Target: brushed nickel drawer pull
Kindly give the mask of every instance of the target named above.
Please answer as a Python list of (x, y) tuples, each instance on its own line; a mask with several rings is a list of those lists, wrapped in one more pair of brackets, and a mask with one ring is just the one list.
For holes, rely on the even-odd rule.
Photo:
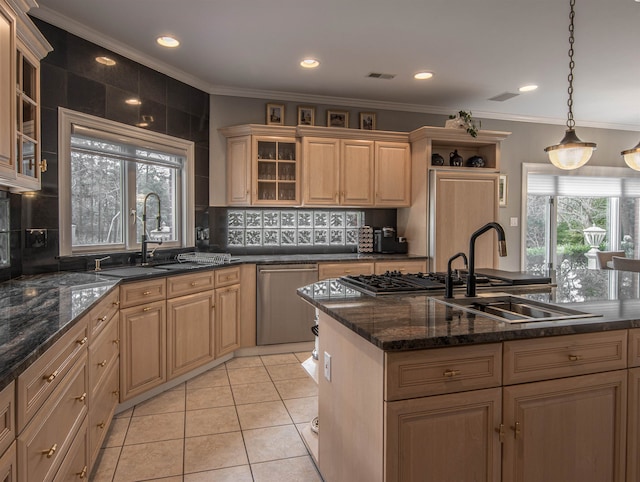
[(112, 302), (112, 305), (117, 307), (118, 306), (120, 305), (120, 301), (118, 300), (119, 301)]
[(146, 312), (151, 310), (153, 308), (149, 307), (146, 307), (142, 309), (144, 310), (142, 311)]
[(77, 397), (75, 397), (77, 401), (83, 402), (85, 401), (87, 394), (85, 391), (81, 396)]
[(107, 364), (107, 360), (106, 359), (101, 362), (97, 364), (98, 366), (103, 367)]
[(99, 317), (97, 321), (101, 322), (105, 322), (107, 320), (107, 316), (105, 315), (101, 317)]
[(582, 359), (583, 357), (580, 355), (574, 355), (570, 354), (569, 356), (569, 360), (572, 361), (578, 361)]
[(151, 291), (146, 291), (142, 293), (142, 294), (146, 296), (146, 295), (150, 295), (151, 293)]
[(97, 424), (97, 427), (101, 429), (104, 429), (106, 425), (105, 422), (100, 422), (102, 423)]
[(195, 281), (191, 283), (191, 286), (197, 286), (197, 281), (196, 283)]
[(48, 450), (42, 451), (42, 454), (45, 454), (47, 458), (51, 458), (55, 453), (57, 449), (57, 444), (55, 444)]
[(58, 376), (58, 372), (57, 370), (55, 371), (49, 375), (44, 375), (43, 378), (45, 380), (49, 383), (50, 383)]
[(88, 469), (89, 468), (85, 465), (82, 470), (81, 472), (75, 474), (81, 479), (83, 479), (86, 477)]
[(114, 390), (113, 392), (112, 390), (112, 395), (117, 396), (119, 396), (119, 390)]
[(511, 428), (514, 430), (514, 438), (518, 439), (517, 438), (521, 435), (521, 426), (520, 422), (515, 422), (515, 426)]
[(114, 341), (113, 339), (113, 343), (117, 345), (118, 345), (120, 340), (119, 339), (115, 339)]
[(504, 424), (500, 423), (498, 428), (495, 429), (496, 433), (498, 433), (500, 443), (503, 443), (504, 439), (504, 434), (505, 436), (504, 429)]
[(448, 369), (444, 371), (443, 376), (446, 377), (453, 377), (458, 375), (462, 372), (460, 370), (456, 370)]
[(89, 338), (85, 337), (80, 340), (77, 340), (76, 343), (77, 343), (81, 346), (85, 344), (86, 344), (86, 343), (88, 339)]

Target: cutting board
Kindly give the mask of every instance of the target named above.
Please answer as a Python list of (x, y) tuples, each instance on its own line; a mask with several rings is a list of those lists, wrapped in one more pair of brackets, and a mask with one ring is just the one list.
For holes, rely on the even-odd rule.
[(517, 272), (485, 268), (481, 268), (476, 270), (475, 270), (477, 274), (504, 281), (514, 285), (545, 284), (551, 284), (551, 278), (522, 272)]

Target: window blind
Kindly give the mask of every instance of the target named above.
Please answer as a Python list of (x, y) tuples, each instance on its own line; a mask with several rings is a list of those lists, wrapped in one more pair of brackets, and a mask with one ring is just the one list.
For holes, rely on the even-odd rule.
[(640, 197), (640, 178), (625, 178), (613, 177), (562, 175), (534, 173), (529, 173), (527, 180), (528, 188), (527, 193), (535, 195), (588, 197), (603, 197), (636, 198)]

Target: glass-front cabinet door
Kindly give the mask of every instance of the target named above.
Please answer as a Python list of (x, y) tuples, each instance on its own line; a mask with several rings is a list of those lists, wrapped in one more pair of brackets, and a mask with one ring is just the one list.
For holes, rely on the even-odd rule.
[(254, 204), (274, 205), (294, 205), (299, 204), (298, 173), (298, 149), (295, 139), (270, 137), (254, 137), (254, 152), (255, 158), (253, 175), (254, 183)]
[(18, 174), (28, 186), (38, 189), (40, 185), (40, 172), (46, 169), (40, 164), (40, 120), (39, 97), (39, 63), (26, 54), (18, 50), (16, 58), (16, 99), (17, 103), (16, 114), (16, 154)]

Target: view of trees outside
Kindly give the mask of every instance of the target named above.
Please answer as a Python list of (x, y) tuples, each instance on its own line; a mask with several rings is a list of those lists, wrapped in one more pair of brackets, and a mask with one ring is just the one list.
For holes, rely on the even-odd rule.
[[(149, 197), (147, 204), (147, 234), (150, 240), (176, 241), (178, 168), (168, 166), (136, 161), (141, 157), (166, 161), (167, 156), (157, 153), (136, 150), (130, 161), (122, 154), (136, 148), (82, 138), (72, 138), (72, 145), (82, 147), (71, 150), (71, 190), (72, 246), (81, 246), (126, 244), (128, 228), (134, 225), (124, 211), (128, 205), (132, 207), (131, 217), (135, 216), (136, 242), (140, 242), (143, 224), (142, 220), (144, 198), (150, 191), (159, 195), (161, 207), (159, 228), (157, 223), (158, 209), (157, 197)], [(128, 191), (125, 187), (125, 171), (129, 177), (135, 177), (135, 199), (126, 199)]]

